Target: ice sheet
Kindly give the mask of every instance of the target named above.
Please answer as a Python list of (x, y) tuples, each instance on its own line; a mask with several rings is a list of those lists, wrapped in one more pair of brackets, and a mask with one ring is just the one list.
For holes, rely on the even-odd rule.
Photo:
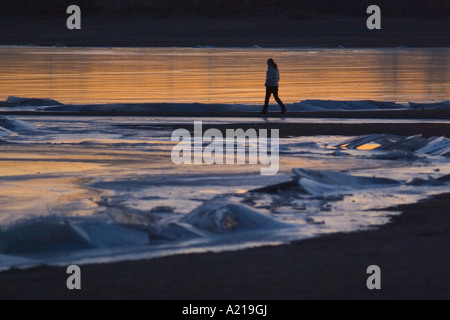
[[(7, 110), (11, 111), (24, 109), (30, 111), (34, 110), (41, 112), (65, 112), (89, 114), (93, 114), (101, 112), (107, 113), (122, 112), (156, 112), (160, 111), (178, 113), (185, 111), (194, 112), (261, 112), (261, 106), (253, 104), (193, 103), (119, 103), (97, 104), (64, 104), (52, 99), (29, 98), (9, 96), (5, 101), (0, 102), (0, 110)], [(448, 101), (429, 103), (417, 103), (411, 102), (404, 104), (391, 101), (355, 100), (349, 100), (345, 101), (337, 100), (304, 100), (297, 103), (287, 104), (288, 110), (292, 112), (313, 111), (385, 110), (390, 109), (437, 109), (450, 108), (450, 105)]]

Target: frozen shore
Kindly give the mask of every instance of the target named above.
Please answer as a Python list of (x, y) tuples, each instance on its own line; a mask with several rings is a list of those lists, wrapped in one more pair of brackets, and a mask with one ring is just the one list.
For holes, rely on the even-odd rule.
[[(11, 96), (4, 101), (0, 101), (0, 115), (31, 115), (94, 116), (157, 116), (180, 117), (214, 117), (218, 118), (249, 117), (261, 117), (260, 113), (262, 106), (249, 104), (213, 104), (191, 103), (132, 103), (126, 104), (122, 103), (110, 104), (84, 104), (78, 105), (66, 104), (50, 99), (17, 97)], [(411, 102), (407, 103), (399, 103), (387, 101), (374, 101), (370, 100), (356, 101), (310, 100), (304, 100), (297, 103), (287, 104), (288, 114), (281, 116), (272, 105), (267, 116), (279, 118), (337, 118), (382, 119), (436, 119), (445, 120), (450, 119), (450, 106), (449, 101), (422, 103)]]
[[(371, 298), (370, 293), (358, 288), (358, 279), (365, 283), (365, 264), (378, 263), (387, 270), (386, 285), (392, 288), (374, 297), (403, 298), (444, 298), (447, 294), (438, 287), (447, 280), (443, 267), (448, 261), (442, 246), (447, 243), (446, 210), (449, 197), (439, 196), (435, 200), (399, 208), (404, 213), (378, 230), (334, 234), (284, 245), (229, 252), (181, 255), (147, 260), (100, 264), (82, 264), (86, 286), (79, 297), (58, 286), (60, 274), (66, 274), (63, 267), (38, 267), (27, 270), (2, 272), (1, 297), (7, 299), (44, 297), (43, 292), (50, 298), (128, 298), (171, 299), (199, 298), (251, 299), (332, 298)], [(124, 215), (114, 211), (109, 213), (119, 222), (126, 224), (140, 222), (146, 216), (139, 215), (148, 203), (161, 204), (152, 212), (166, 218), (179, 209), (163, 207), (172, 196), (183, 208), (190, 202), (181, 203), (175, 187), (185, 188), (180, 183), (188, 184), (196, 203), (212, 198), (206, 193), (200, 194), (220, 186), (221, 194), (249, 182), (255, 187), (269, 185), (267, 179), (251, 181), (248, 176), (234, 175), (228, 186), (211, 176), (217, 168), (196, 178), (181, 175), (172, 179), (152, 177), (148, 172), (136, 180), (136, 170), (159, 170), (163, 165), (167, 173), (174, 169), (168, 167), (163, 144), (145, 143), (156, 132), (165, 132), (164, 125), (150, 125), (145, 118), (115, 124), (113, 118), (69, 118), (23, 117), (9, 126), (10, 131), (18, 136), (4, 137), (7, 143), (2, 146), (6, 190), (26, 185), (19, 181), (35, 181), (25, 186), (31, 190), (40, 185), (47, 186), (36, 195), (44, 203), (49, 200), (50, 206), (42, 206), (44, 211), (61, 212), (71, 208), (84, 215), (100, 204), (115, 208), (135, 208)], [(330, 174), (324, 179), (324, 171), (299, 171), (302, 189), (316, 197), (329, 192), (332, 184), (346, 197), (353, 191), (346, 186), (342, 189), (339, 181), (346, 180), (357, 189), (363, 184), (386, 184), (395, 189), (399, 182), (412, 190), (421, 185), (430, 186), (448, 183), (446, 161), (435, 164), (408, 153), (383, 152), (375, 154), (354, 150), (365, 142), (387, 143), (385, 149), (399, 144), (388, 136), (376, 135), (347, 141), (341, 135), (353, 137), (366, 132), (395, 134), (394, 131), (427, 137), (448, 134), (447, 123), (418, 123), (373, 122), (369, 124), (347, 123), (304, 124), (279, 122), (247, 124), (241, 118), (240, 123), (211, 124), (220, 129), (242, 127), (279, 128), (287, 139), (281, 149), (287, 164), (277, 182), (287, 181), (289, 166), (300, 167), (294, 159), (307, 160), (307, 169), (332, 168), (335, 164), (342, 172), (342, 157), (346, 157), (346, 170), (358, 170), (369, 178)], [(120, 239), (124, 231), (113, 227), (98, 233), (100, 220), (86, 226), (80, 217), (71, 221), (71, 225), (60, 225), (61, 220), (47, 220), (46, 228), (56, 237), (61, 230), (78, 231), (73, 244), (89, 249), (89, 244), (100, 245)], [(176, 229), (171, 225), (161, 226), (169, 229), (152, 229), (152, 237), (192, 237), (191, 230), (210, 232), (210, 222), (219, 217), (239, 217), (247, 209), (225, 204), (230, 215), (214, 215), (215, 205), (200, 208), (183, 221), (201, 229)], [(322, 215), (304, 217), (308, 226), (321, 228), (322, 218), (326, 225), (333, 225), (327, 216), (328, 205), (341, 203), (342, 198), (333, 195), (320, 205)], [(252, 212), (240, 227), (259, 226), (265, 231), (278, 229), (278, 223)], [(400, 276), (402, 264), (415, 265), (411, 282), (405, 284)], [(405, 140), (405, 147), (414, 150), (425, 140), (416, 139)], [(149, 241), (135, 228), (134, 236), (127, 239), (136, 243)], [(377, 168), (379, 161), (396, 164), (395, 174), (388, 175), (389, 166)], [(56, 185), (61, 195), (60, 202), (52, 202), (51, 191)], [(322, 280), (312, 276), (312, 271), (321, 277), (330, 269), (335, 271), (328, 275), (339, 280), (334, 282), (325, 276)], [(408, 181), (413, 168), (420, 168), (419, 179)], [(87, 182), (92, 190), (109, 190), (107, 198), (84, 187)], [(323, 141), (339, 149), (318, 149)], [(308, 136), (308, 132), (316, 137), (309, 142), (294, 139)], [(372, 180), (371, 174), (396, 180)], [(104, 180), (94, 180), (108, 172), (115, 172)], [(223, 283), (223, 274), (233, 274), (227, 284)], [(53, 166), (43, 165), (45, 156), (52, 160)], [(255, 204), (265, 206), (265, 194)], [(19, 242), (8, 250), (22, 250)], [(281, 210), (278, 217), (293, 218)], [(150, 148), (156, 147), (160, 151), (149, 154)], [(91, 133), (90, 122), (95, 123), (95, 131)], [(171, 195), (166, 193), (167, 187), (174, 188)], [(379, 209), (386, 207), (384, 200), (379, 203)], [(195, 283), (204, 283), (198, 292)], [(104, 158), (96, 156), (98, 147)], [(87, 175), (95, 182), (81, 179)], [(431, 281), (423, 275), (434, 274)], [(36, 201), (28, 209), (38, 208)], [(431, 143), (424, 151), (432, 152)], [(15, 166), (13, 161), (21, 161), (21, 166)], [(423, 252), (427, 253), (427, 261), (422, 259)], [(181, 127), (189, 128), (185, 120)], [(108, 170), (118, 165), (120, 170)], [(421, 290), (409, 290), (414, 285)], [(370, 169), (368, 163), (378, 164)], [(387, 259), (394, 254), (398, 259)], [(290, 204), (287, 197), (283, 205)], [(305, 209), (297, 202), (300, 211)], [(152, 193), (160, 188), (160, 194)], [(122, 277), (110, 277), (121, 273)], [(242, 286), (247, 290), (235, 290)], [(22, 201), (24, 209), (28, 202)]]

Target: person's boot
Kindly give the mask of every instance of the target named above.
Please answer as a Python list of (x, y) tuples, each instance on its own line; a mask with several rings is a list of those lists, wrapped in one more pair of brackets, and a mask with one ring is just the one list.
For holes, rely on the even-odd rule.
[(261, 110), (260, 114), (267, 114), (268, 106), (264, 106), (262, 112)]

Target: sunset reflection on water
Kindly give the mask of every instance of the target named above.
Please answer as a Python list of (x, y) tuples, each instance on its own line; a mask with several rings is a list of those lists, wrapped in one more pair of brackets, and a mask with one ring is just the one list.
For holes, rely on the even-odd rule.
[(267, 58), (272, 57), (278, 64), (281, 73), (280, 86), (280, 95), (284, 102), (291, 103), (309, 99), (358, 100), (374, 100), (403, 102), (412, 101), (435, 101), (448, 100), (450, 93), (450, 48), (408, 49), (236, 49), (214, 48), (63, 48), (29, 47), (1, 47), (0, 52), (0, 99), (4, 100), (9, 96), (14, 96), (55, 99), (64, 103), (80, 104), (161, 102), (166, 103), (227, 103), (262, 104), (264, 96), (264, 86)]

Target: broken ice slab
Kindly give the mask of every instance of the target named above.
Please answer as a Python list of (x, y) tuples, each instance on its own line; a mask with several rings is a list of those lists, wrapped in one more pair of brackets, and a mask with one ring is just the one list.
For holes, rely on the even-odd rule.
[(406, 137), (403, 137), (399, 140), (395, 142), (381, 146), (377, 149), (383, 150), (396, 151), (414, 151), (421, 147), (426, 143), (426, 139), (424, 138), (419, 134), (419, 135), (410, 136)]
[(328, 194), (336, 194), (342, 192), (364, 188), (371, 188), (395, 186), (401, 183), (393, 179), (383, 178), (358, 176), (354, 176), (346, 173), (321, 170), (297, 169), (293, 169), (295, 176), (292, 180), (251, 190), (249, 192), (273, 193), (288, 192), (296, 192), (299, 194), (306, 194), (316, 196), (322, 196)]
[(434, 109), (449, 108), (450, 106), (450, 102), (448, 101), (441, 101), (443, 102), (429, 103), (419, 103), (409, 102), (409, 106), (414, 109)]
[(215, 234), (224, 234), (238, 232), (270, 230), (281, 228), (292, 227), (292, 225), (279, 221), (272, 217), (240, 203), (236, 203), (225, 197), (217, 197), (207, 201), (180, 219), (161, 220), (154, 224), (148, 226), (149, 237), (150, 241), (157, 240), (168, 240), (172, 241), (177, 240), (186, 240), (198, 238), (207, 238)]
[(401, 104), (397, 103), (388, 101), (360, 100), (352, 101), (322, 100), (304, 100), (299, 103), (294, 104), (295, 106), (299, 106), (305, 111), (315, 111), (338, 110), (367, 110), (390, 109), (401, 109), (406, 108)]
[(432, 155), (438, 155), (445, 156), (450, 153), (450, 139), (444, 138), (446, 137), (440, 136), (442, 137), (433, 137), (427, 140), (427, 143), (421, 148), (415, 151), (418, 153), (420, 153)]
[(15, 135), (15, 133), (8, 130), (0, 126), (0, 137), (6, 137)]
[(35, 131), (37, 128), (33, 125), (24, 121), (14, 118), (16, 117), (6, 116), (0, 115), (0, 129), (5, 129), (11, 132), (22, 131)]
[(345, 141), (330, 148), (333, 149), (347, 149), (370, 150), (400, 151), (413, 152), (423, 154), (436, 155), (440, 155), (444, 156), (450, 153), (450, 139), (443, 136), (439, 137), (424, 138), (420, 135), (409, 136), (405, 136), (385, 134), (371, 134), (369, 135), (359, 136)]
[(369, 135), (360, 136), (353, 138), (349, 139), (339, 144), (334, 146), (333, 148), (338, 149), (357, 149), (363, 145), (372, 144), (376, 144), (381, 147), (399, 141), (405, 137), (396, 135), (378, 134), (371, 134)]
[(0, 107), (8, 107), (29, 106), (46, 106), (57, 105), (61, 105), (63, 104), (55, 100), (47, 98), (41, 99), (43, 98), (28, 98), (22, 97), (10, 96), (4, 101), (0, 101)]
[(394, 186), (400, 184), (398, 181), (386, 178), (355, 176), (346, 173), (321, 170), (293, 169), (298, 178), (298, 183), (304, 191), (305, 190), (308, 194), (316, 196), (327, 194), (334, 194), (347, 191), (369, 188), (374, 188)]
[(217, 197), (205, 202), (200, 206), (182, 218), (180, 222), (188, 224), (202, 230), (218, 234), (239, 231), (246, 231), (263, 228), (266, 229), (285, 227), (290, 225), (278, 221), (272, 217), (257, 211), (247, 206), (233, 202), (225, 198)]
[(299, 187), (298, 182), (294, 179), (288, 181), (272, 185), (262, 187), (250, 190), (248, 191), (251, 192), (272, 193), (278, 194), (281, 191), (289, 191)]

